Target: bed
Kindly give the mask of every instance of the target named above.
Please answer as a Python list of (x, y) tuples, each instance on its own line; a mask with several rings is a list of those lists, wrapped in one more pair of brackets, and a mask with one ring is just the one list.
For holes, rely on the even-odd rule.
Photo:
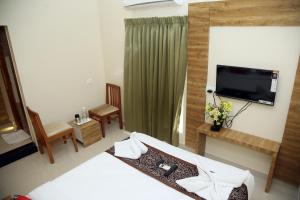
[[(139, 200), (168, 199), (177, 200), (190, 200), (195, 198), (185, 194), (144, 173), (120, 159), (116, 157), (109, 151), (100, 154), (87, 161), (59, 177), (40, 186), (28, 194), (34, 200), (62, 200), (101, 199), (118, 200), (122, 199)], [(229, 167), (233, 170), (233, 167), (195, 154), (178, 148), (144, 134), (137, 134), (138, 139), (142, 142), (170, 155), (190, 163), (194, 162), (195, 157), (199, 158), (209, 163), (213, 166), (219, 167), (225, 169)], [(248, 194), (248, 199), (250, 199), (253, 192), (254, 184), (254, 178), (250, 173), (244, 182), (244, 183), (247, 188)]]

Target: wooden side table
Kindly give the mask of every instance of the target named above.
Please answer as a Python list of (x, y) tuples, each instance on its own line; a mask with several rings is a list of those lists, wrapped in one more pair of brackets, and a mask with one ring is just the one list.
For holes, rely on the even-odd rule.
[(100, 125), (96, 120), (92, 119), (91, 120), (91, 121), (81, 125), (77, 125), (73, 123), (73, 121), (68, 123), (74, 128), (74, 132), (76, 137), (79, 142), (83, 144), (84, 147), (91, 145), (98, 141), (102, 138), (102, 134), (101, 130)]
[(211, 124), (204, 123), (197, 128), (197, 151), (200, 155), (204, 155), (205, 149), (206, 136), (208, 136), (217, 139), (222, 140), (248, 148), (272, 156), (272, 159), (265, 188), (265, 192), (269, 192), (271, 186), (276, 163), (277, 157), (280, 147), (280, 143), (275, 141), (245, 133), (231, 129), (227, 128), (223, 128), (218, 132), (214, 132), (210, 130)]

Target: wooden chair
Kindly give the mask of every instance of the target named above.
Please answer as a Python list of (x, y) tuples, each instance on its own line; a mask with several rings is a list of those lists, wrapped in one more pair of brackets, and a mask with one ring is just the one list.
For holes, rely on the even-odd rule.
[(52, 145), (51, 143), (56, 140), (61, 139), (62, 139), (66, 145), (67, 139), (67, 138), (71, 138), (74, 145), (75, 151), (78, 152), (78, 149), (76, 139), (74, 134), (73, 129), (70, 125), (64, 122), (56, 122), (49, 124), (43, 126), (38, 113), (37, 113), (33, 111), (28, 107), (27, 108), (34, 130), (37, 137), (38, 145), (40, 153), (43, 154), (44, 152), (43, 147), (44, 145), (47, 149), (48, 154), (51, 165), (52, 163), (53, 165), (54, 161), (52, 150)]
[(114, 118), (118, 118), (119, 122), (119, 125), (120, 129), (123, 129), (122, 115), (121, 104), (121, 96), (120, 87), (116, 85), (108, 83), (106, 85), (106, 104), (97, 107), (90, 110), (89, 109), (89, 113), (90, 117), (98, 121), (101, 125), (102, 133), (103, 137), (105, 137), (105, 124), (106, 122), (110, 123), (111, 119)]

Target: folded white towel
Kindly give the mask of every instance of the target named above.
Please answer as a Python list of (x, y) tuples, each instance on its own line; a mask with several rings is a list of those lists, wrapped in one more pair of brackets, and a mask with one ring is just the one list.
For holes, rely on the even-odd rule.
[(133, 159), (138, 159), (140, 156), (148, 151), (148, 148), (141, 142), (135, 137), (135, 132), (133, 132), (130, 137), (129, 139), (119, 142), (115, 142), (114, 146), (115, 150), (115, 151), (114, 155), (120, 157), (128, 158)]
[(132, 139), (136, 145), (137, 145), (143, 155), (144, 154), (148, 151), (148, 149), (143, 143), (138, 140), (136, 136), (136, 132), (134, 132), (130, 135), (130, 139)]
[(205, 165), (205, 163), (197, 159), (196, 163), (199, 175), (195, 177), (185, 178), (186, 179), (177, 180), (176, 183), (187, 190), (187, 191), (192, 192), (205, 199), (210, 200), (227, 200), (233, 188), (240, 187), (249, 175), (249, 171), (241, 170), (237, 168), (226, 165), (222, 166), (223, 167), (216, 168), (209, 166)]

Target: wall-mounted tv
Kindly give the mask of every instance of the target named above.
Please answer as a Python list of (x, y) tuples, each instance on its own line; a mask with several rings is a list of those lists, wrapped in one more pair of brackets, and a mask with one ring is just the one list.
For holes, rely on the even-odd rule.
[(216, 86), (216, 94), (220, 96), (228, 97), (259, 103), (273, 106), (274, 105), (277, 87), (277, 84), (279, 72), (278, 71), (259, 69), (240, 67), (221, 65), (217, 65)]

